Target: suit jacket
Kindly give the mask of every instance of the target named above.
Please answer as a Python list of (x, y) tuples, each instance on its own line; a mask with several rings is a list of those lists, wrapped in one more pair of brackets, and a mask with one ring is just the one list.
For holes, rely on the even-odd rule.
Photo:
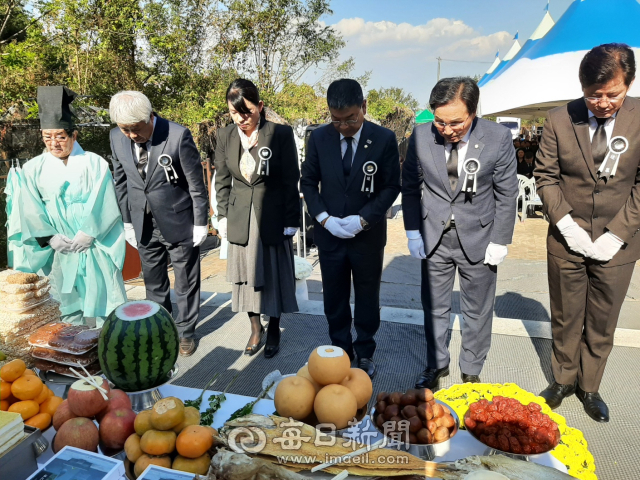
[[(153, 132), (149, 154), (146, 181), (142, 180), (133, 157), (132, 142), (117, 127), (111, 130), (110, 137), (115, 186), (118, 200), (124, 223), (133, 223), (137, 241), (141, 241), (146, 205), (148, 204), (163, 237), (170, 243), (177, 243), (193, 237), (193, 225), (204, 226), (208, 224), (209, 204), (203, 178), (203, 171), (199, 154), (189, 129), (157, 116), (156, 124)], [(178, 181), (175, 185), (168, 182), (163, 168), (158, 166), (158, 156), (166, 154), (172, 157), (172, 165), (176, 172)]]
[(550, 254), (575, 262), (583, 262), (585, 258), (573, 254), (568, 248), (561, 233), (555, 226), (559, 220), (568, 214), (584, 229), (589, 233), (594, 241), (606, 231), (610, 231), (624, 241), (626, 245), (605, 265), (612, 266), (634, 262), (640, 258), (640, 237), (636, 235), (640, 228), (640, 131), (640, 100), (628, 96), (617, 113), (612, 136), (624, 136), (629, 142), (629, 149), (621, 155), (616, 175), (607, 180), (599, 179), (592, 155), (588, 119), (588, 111), (584, 99), (580, 98), (548, 112), (539, 149), (537, 153), (535, 175), (538, 193), (542, 200), (544, 209), (550, 220), (547, 247)]
[[(387, 239), (386, 212), (392, 206), (400, 191), (400, 167), (397, 141), (393, 132), (370, 122), (364, 121), (358, 145), (355, 154), (349, 178), (345, 179), (343, 172), (340, 135), (331, 123), (313, 131), (308, 140), (305, 159), (302, 165), (301, 189), (309, 212), (314, 219), (314, 241), (318, 248), (329, 251), (335, 250), (342, 242), (362, 252), (374, 252), (384, 248)], [(316, 215), (326, 211), (331, 216), (342, 218), (352, 215), (360, 215), (372, 226), (369, 230), (360, 232), (353, 239), (341, 239), (334, 236), (315, 220)], [(372, 160), (377, 166), (377, 171), (374, 175), (374, 191), (370, 195), (361, 191), (364, 179), (363, 165)]]
[(269, 161), (269, 176), (258, 176), (259, 162), (256, 162), (256, 169), (250, 181), (246, 180), (240, 171), (241, 143), (237, 126), (232, 124), (219, 131), (215, 157), (218, 218), (228, 218), (228, 241), (235, 244), (247, 245), (249, 237), (249, 227), (251, 208), (253, 204), (258, 222), (261, 241), (267, 245), (276, 245), (284, 241), (284, 227), (300, 227), (300, 199), (298, 185), (300, 175), (293, 131), (291, 127), (277, 124), (261, 119), (257, 149), (269, 147), (273, 155)]
[(461, 172), (456, 191), (452, 193), (447, 172), (444, 140), (432, 123), (416, 126), (410, 138), (407, 157), (403, 165), (402, 188), (403, 217), (406, 230), (420, 230), (424, 241), (426, 255), (431, 254), (439, 244), (447, 221), (453, 213), (462, 249), (471, 262), (478, 262), (484, 259), (487, 245), (491, 242), (503, 245), (511, 243), (513, 231), (518, 188), (516, 172), (516, 159), (509, 129), (493, 122), (477, 118), (472, 125), (465, 159), (474, 158), (479, 159), (480, 167), (477, 177), (477, 191), (474, 197), (463, 192), (465, 173)]

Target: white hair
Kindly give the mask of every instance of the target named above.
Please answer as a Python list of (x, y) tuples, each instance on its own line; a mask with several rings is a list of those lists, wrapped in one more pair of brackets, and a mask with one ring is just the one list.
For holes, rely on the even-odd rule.
[(109, 107), (109, 111), (112, 122), (122, 125), (130, 125), (143, 121), (148, 124), (153, 110), (150, 100), (142, 93), (137, 91), (120, 91), (111, 98)]

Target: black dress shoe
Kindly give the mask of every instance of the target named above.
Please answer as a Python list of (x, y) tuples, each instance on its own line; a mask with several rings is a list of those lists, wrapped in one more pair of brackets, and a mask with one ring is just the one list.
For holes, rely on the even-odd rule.
[(427, 388), (432, 390), (436, 388), (438, 384), (438, 379), (449, 376), (449, 366), (439, 369), (435, 369), (429, 368), (425, 369), (422, 373), (418, 378), (416, 382), (415, 388)]
[(576, 388), (574, 384), (567, 385), (565, 384), (560, 384), (554, 381), (547, 388), (541, 392), (539, 396), (544, 398), (551, 409), (557, 409), (561, 404), (563, 399), (575, 393)]
[(585, 392), (579, 387), (577, 387), (575, 392), (578, 399), (582, 402), (585, 412), (594, 420), (601, 423), (609, 422), (609, 411), (608, 407), (598, 393), (591, 393)]
[(465, 383), (481, 383), (480, 379), (478, 375), (474, 375), (462, 373), (462, 382)]
[(358, 361), (358, 368), (364, 370), (371, 379), (375, 376), (376, 368), (375, 364), (371, 358), (359, 358)]
[(251, 337), (245, 349), (244, 355), (253, 356), (259, 351), (262, 346), (265, 334), (265, 329), (261, 326), (259, 334), (259, 339), (258, 343), (251, 344)]
[(274, 357), (279, 351), (280, 335), (280, 331), (278, 327), (277, 334), (273, 335), (267, 334), (267, 338), (264, 351), (264, 357), (268, 359)]
[(195, 352), (196, 348), (195, 340), (192, 338), (180, 338), (179, 352), (180, 356), (187, 357), (191, 355)]

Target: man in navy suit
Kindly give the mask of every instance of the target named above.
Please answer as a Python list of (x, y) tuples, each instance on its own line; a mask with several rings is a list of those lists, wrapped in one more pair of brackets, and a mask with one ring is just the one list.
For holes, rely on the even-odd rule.
[[(375, 365), (372, 359), (376, 345), (374, 337), (380, 325), (379, 296), (384, 250), (387, 237), (386, 213), (400, 192), (400, 166), (397, 142), (393, 132), (365, 120), (366, 105), (361, 86), (353, 79), (339, 79), (330, 85), (327, 92), (327, 100), (332, 119), (331, 124), (315, 129), (309, 137), (305, 160), (302, 166), (301, 188), (310, 214), (314, 219), (314, 241), (318, 248), (323, 285), (324, 307), (329, 326), (329, 334), (333, 344), (344, 349), (352, 360), (357, 355), (359, 367), (373, 377), (375, 373)], [(352, 275), (355, 295), (354, 320), (357, 337), (354, 342), (351, 334), (352, 318), (350, 305), (351, 279)]]

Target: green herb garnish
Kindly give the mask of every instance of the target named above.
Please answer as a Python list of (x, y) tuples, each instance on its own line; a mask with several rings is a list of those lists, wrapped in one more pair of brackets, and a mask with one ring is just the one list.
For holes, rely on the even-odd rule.
[(184, 406), (187, 407), (193, 407), (200, 411), (201, 404), (202, 402), (203, 396), (206, 390), (214, 384), (216, 380), (220, 373), (216, 373), (214, 376), (202, 391), (198, 399), (194, 400), (188, 400), (184, 402)]
[(275, 382), (272, 382), (267, 388), (263, 390), (261, 394), (254, 400), (241, 408), (235, 411), (225, 423), (229, 422), (238, 418), (243, 417), (252, 413), (253, 412), (253, 408), (258, 401), (262, 399), (273, 386)]
[(209, 406), (201, 416), (200, 425), (209, 426), (213, 423), (214, 414), (220, 409), (221, 405), (226, 399), (226, 394), (228, 390), (233, 384), (236, 380), (239, 374), (237, 374), (227, 386), (223, 392), (219, 394), (215, 394), (209, 397)]

